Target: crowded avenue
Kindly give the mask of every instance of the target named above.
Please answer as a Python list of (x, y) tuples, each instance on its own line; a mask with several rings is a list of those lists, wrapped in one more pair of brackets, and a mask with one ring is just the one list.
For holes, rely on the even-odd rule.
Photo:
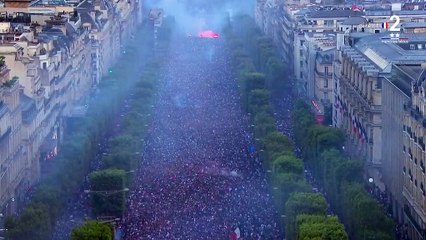
[(237, 237), (244, 239), (282, 239), (282, 232), (261, 162), (253, 150), (253, 140), (250, 134), (248, 120), (241, 109), (237, 83), (233, 78), (228, 57), (224, 48), (224, 42), (220, 39), (181, 38), (172, 40), (171, 56), (162, 76), (161, 85), (154, 110), (153, 121), (148, 132), (143, 158), (134, 179), (133, 188), (129, 195), (127, 211), (118, 230), (123, 232), (124, 239), (132, 240), (141, 239), (226, 239)]

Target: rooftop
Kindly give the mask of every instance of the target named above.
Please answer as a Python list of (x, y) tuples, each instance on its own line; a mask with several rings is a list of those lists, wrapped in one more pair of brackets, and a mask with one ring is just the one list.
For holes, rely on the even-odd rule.
[(322, 51), (317, 52), (317, 60), (322, 64), (329, 64), (331, 65), (333, 61), (334, 51), (333, 49), (328, 49), (330, 50)]
[(413, 65), (405, 64), (396, 64), (392, 70), (391, 75), (392, 76), (387, 79), (391, 82), (399, 89), (403, 92), (408, 96), (411, 96), (411, 91), (412, 83), (417, 82), (421, 77), (424, 73), (424, 68), (422, 68), (420, 64)]
[(341, 23), (344, 25), (358, 25), (363, 24), (367, 22), (367, 19), (363, 18), (365, 17), (361, 17), (355, 16), (357, 17), (350, 17), (346, 19)]
[(334, 49), (336, 46), (336, 34), (331, 32), (313, 33), (315, 32), (306, 32), (305, 35), (308, 41), (314, 42), (317, 47), (321, 49), (321, 51), (326, 51), (332, 49)]
[(404, 22), (406, 23), (401, 23), (401, 27), (404, 28), (426, 28), (426, 22)]
[(310, 18), (329, 18), (333, 19), (338, 18), (343, 18), (359, 16), (363, 16), (365, 14), (362, 12), (355, 11), (349, 10), (345, 10), (339, 9), (337, 10), (316, 10), (309, 13), (308, 13), (307, 17)]
[(380, 38), (390, 35), (386, 33), (382, 33), (380, 34), (371, 34), (361, 37), (354, 46), (358, 53), (361, 54), (374, 64), (374, 65), (380, 69), (380, 72), (390, 72), (393, 64), (419, 64), (426, 61), (426, 52), (425, 47), (417, 47), (417, 45), (426, 46), (426, 34), (413, 34), (401, 33), (400, 38), (408, 38), (408, 42), (400, 42), (396, 43), (390, 42), (385, 42)]

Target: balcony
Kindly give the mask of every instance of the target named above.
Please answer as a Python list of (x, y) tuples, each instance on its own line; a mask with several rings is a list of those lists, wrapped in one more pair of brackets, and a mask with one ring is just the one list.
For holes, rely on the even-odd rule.
[(9, 127), (4, 130), (4, 132), (1, 128), (0, 131), (0, 142), (7, 138), (11, 132), (12, 129), (9, 125)]
[[(376, 106), (371, 105), (370, 101), (368, 101), (366, 97), (365, 97), (361, 94), (359, 92), (348, 80), (349, 80), (347, 77), (343, 76), (342, 79), (344, 81), (339, 81), (343, 84), (341, 85), (344, 86), (350, 94), (355, 96), (360, 103), (370, 111), (379, 111), (380, 109), (380, 106), (376, 105)], [(378, 107), (379, 109), (377, 109)]]
[(408, 205), (405, 205), (404, 208), (404, 213), (407, 218), (410, 222), (411, 224), (417, 232), (421, 238), (422, 239), (426, 239), (426, 230), (422, 229), (420, 225), (417, 223), (416, 219), (412, 214)]
[(411, 101), (407, 101), (409, 102), (403, 104), (404, 111), (405, 110), (407, 111), (410, 110), (412, 106), (412, 102)]
[(330, 72), (329, 71), (326, 75), (325, 72), (319, 72), (316, 68), (315, 70), (315, 74), (316, 74), (321, 77), (330, 77), (330, 78), (334, 75)]
[(0, 119), (7, 113), (8, 109), (6, 105), (2, 100), (0, 103)]
[(8, 80), (9, 76), (9, 74), (10, 70), (5, 66), (7, 65), (3, 65), (1, 66), (0, 67), (0, 82), (4, 82), (4, 81)]

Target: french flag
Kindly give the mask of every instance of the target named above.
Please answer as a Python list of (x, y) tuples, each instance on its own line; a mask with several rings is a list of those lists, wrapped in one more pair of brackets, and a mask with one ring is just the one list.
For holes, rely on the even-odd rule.
[(389, 23), (387, 22), (383, 22), (382, 25), (383, 30), (384, 29), (388, 29), (389, 27)]
[(231, 233), (230, 239), (232, 240), (236, 240), (240, 238), (241, 237), (240, 230), (238, 227)]

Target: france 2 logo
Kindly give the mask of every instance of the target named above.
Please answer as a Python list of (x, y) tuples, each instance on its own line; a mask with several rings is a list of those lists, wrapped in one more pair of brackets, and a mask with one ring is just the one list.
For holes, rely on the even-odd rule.
[(400, 32), (400, 26), (399, 28), (400, 22), (400, 17), (396, 15), (392, 15), (389, 20), (394, 23), (391, 24), (391, 25), (387, 22), (383, 22), (382, 24), (382, 28), (387, 29), (389, 29), (390, 32)]

